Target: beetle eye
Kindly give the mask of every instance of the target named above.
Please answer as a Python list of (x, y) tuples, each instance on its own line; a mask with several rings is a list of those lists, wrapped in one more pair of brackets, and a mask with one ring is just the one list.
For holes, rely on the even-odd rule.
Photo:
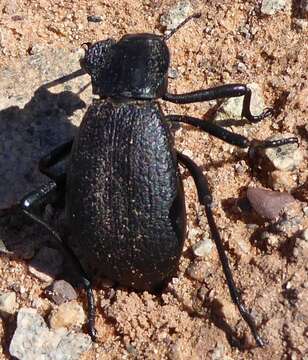
[(88, 50), (92, 45), (92, 43), (90, 42), (86, 42), (82, 44), (81, 43), (81, 47), (86, 51), (88, 51)]

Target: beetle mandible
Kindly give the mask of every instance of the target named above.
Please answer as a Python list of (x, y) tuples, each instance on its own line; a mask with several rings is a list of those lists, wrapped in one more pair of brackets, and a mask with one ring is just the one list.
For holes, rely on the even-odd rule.
[[(252, 154), (257, 147), (274, 147), (289, 143), (297, 142), (297, 137), (265, 142), (250, 140), (212, 123), (191, 117), (179, 115), (164, 115), (159, 107), (158, 99), (180, 104), (207, 101), (215, 99), (244, 96), (242, 116), (252, 123), (258, 122), (272, 114), (272, 109), (266, 109), (258, 116), (252, 115), (250, 109), (251, 90), (245, 84), (230, 84), (183, 94), (171, 94), (167, 91), (170, 56), (166, 41), (189, 20), (201, 16), (196, 14), (189, 17), (169, 34), (164, 36), (144, 33), (125, 35), (117, 42), (110, 39), (87, 45), (85, 56), (81, 63), (81, 70), (45, 85), (51, 86), (86, 73), (90, 75), (93, 93), (99, 96), (88, 109), (83, 119), (76, 137), (62, 145), (40, 160), (39, 165), (40, 171), (51, 179), (48, 184), (25, 196), (20, 205), (23, 212), (46, 228), (59, 240), (78, 266), (81, 279), (87, 291), (88, 303), (88, 322), (90, 335), (95, 339), (95, 306), (90, 280), (95, 275), (109, 278), (124, 286), (140, 290), (153, 290), (164, 285), (176, 273), (185, 238), (186, 218), (183, 186), (178, 167), (179, 163), (189, 171), (193, 178), (197, 189), (199, 202), (204, 206), (212, 237), (216, 245), (231, 297), (250, 329), (258, 346), (266, 344), (258, 332), (254, 319), (245, 306), (236, 287), (218, 229), (215, 223), (211, 207), (212, 198), (206, 178), (201, 169), (190, 158), (175, 150), (168, 123), (182, 122), (196, 127), (230, 144), (248, 149)], [(70, 248), (50, 226), (31, 211), (35, 203), (44, 201), (53, 191), (62, 194), (65, 190), (66, 214), (69, 226), (71, 240), (75, 253)], [(51, 167), (69, 155), (70, 157), (66, 173), (56, 175)]]

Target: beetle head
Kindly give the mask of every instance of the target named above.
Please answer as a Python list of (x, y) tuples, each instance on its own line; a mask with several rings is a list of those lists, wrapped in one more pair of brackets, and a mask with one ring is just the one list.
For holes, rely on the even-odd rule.
[(161, 97), (165, 94), (167, 87), (167, 74), (170, 58), (169, 51), (165, 42), (160, 36), (149, 34), (137, 34), (135, 35), (127, 35), (121, 38), (119, 42), (110, 39), (98, 42), (89, 47), (86, 51), (85, 57), (82, 62), (83, 68), (90, 74), (93, 88), (93, 93), (103, 97), (121, 97), (137, 99), (151, 99)]

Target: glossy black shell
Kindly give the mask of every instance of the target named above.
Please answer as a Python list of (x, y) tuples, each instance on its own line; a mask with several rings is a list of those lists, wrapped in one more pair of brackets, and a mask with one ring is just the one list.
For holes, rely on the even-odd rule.
[(135, 101), (115, 103), (111, 100), (98, 100), (89, 108), (83, 120), (74, 143), (68, 171), (67, 196), (67, 215), (71, 230), (70, 244), (89, 275), (109, 278), (125, 286), (140, 289), (154, 289), (168, 280), (176, 272), (184, 241), (186, 224), (185, 208), (182, 184), (178, 169), (177, 161), (168, 127), (158, 104), (153, 101)]

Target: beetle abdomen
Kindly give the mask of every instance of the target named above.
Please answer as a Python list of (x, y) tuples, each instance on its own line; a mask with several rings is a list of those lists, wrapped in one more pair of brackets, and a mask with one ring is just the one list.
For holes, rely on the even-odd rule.
[(143, 289), (150, 289), (158, 285), (171, 276), (176, 270), (183, 246), (185, 227), (185, 208), (181, 182), (178, 171), (176, 158), (171, 145), (168, 127), (162, 121), (163, 116), (157, 103), (151, 102), (135, 102), (114, 104), (110, 101), (99, 101), (90, 107), (82, 123), (72, 151), (67, 189), (68, 193), (67, 212), (72, 234), (71, 243), (86, 270), (92, 274), (108, 277), (126, 286)]

